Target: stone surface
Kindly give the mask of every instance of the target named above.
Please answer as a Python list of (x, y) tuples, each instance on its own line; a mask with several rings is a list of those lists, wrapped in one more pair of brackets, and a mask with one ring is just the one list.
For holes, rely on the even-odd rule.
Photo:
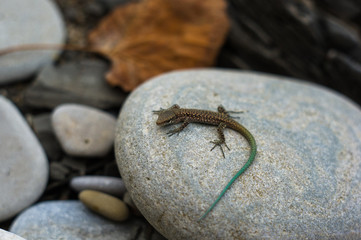
[(25, 239), (19, 236), (4, 230), (0, 229), (0, 239), (3, 240), (25, 240)]
[(55, 136), (53, 129), (51, 125), (51, 114), (45, 113), (47, 114), (42, 114), (32, 117), (32, 126), (36, 135), (40, 142), (47, 156), (50, 161), (54, 161), (59, 160), (62, 155), (62, 150), (60, 145)]
[(94, 108), (83, 105), (73, 104), (64, 104), (55, 109), (52, 115), (52, 125), (56, 135), (64, 151), (70, 155), (82, 157), (100, 157), (105, 155), (109, 152), (113, 145), (115, 126), (115, 117), (107, 113)]
[(44, 152), (39, 142), (23, 117), (12, 102), (1, 96), (0, 97), (0, 161), (1, 165), (0, 172), (0, 222), (12, 217), (22, 210), (30, 205), (38, 199), (43, 192), (46, 186), (48, 173), (48, 163)]
[[(117, 124), (115, 151), (120, 172), (133, 201), (148, 221), (168, 239), (279, 239), (361, 239), (361, 110), (347, 99), (328, 90), (308, 83), (276, 76), (245, 72), (207, 70), (191, 71), (175, 72), (161, 76), (144, 84), (132, 93), (124, 105)], [(175, 126), (161, 128), (155, 124), (157, 117), (151, 111), (169, 107), (176, 103), (182, 107), (215, 110), (221, 103), (227, 110), (246, 111), (237, 118), (255, 137), (258, 147), (258, 151), (255, 161), (245, 173), (239, 177), (209, 215), (201, 221), (196, 221), (213, 202), (231, 178), (245, 162), (249, 154), (249, 147), (245, 139), (236, 132), (226, 128), (225, 137), (230, 150), (225, 150), (225, 160), (219, 150), (210, 151), (212, 146), (209, 142), (217, 138), (216, 127), (196, 124), (191, 124), (178, 135), (168, 137), (166, 133)]]
[(77, 173), (74, 175), (78, 176), (81, 175), (81, 176), (86, 174), (87, 168), (88, 167), (92, 167), (92, 165), (88, 163), (89, 166), (87, 166), (87, 162), (85, 161), (79, 161), (79, 159), (77, 158), (66, 156), (61, 160), (62, 165), (66, 167), (71, 169)]
[(79, 195), (79, 200), (86, 206), (93, 211), (111, 220), (118, 221), (125, 221), (129, 216), (129, 212), (128, 208), (124, 202), (117, 198), (107, 194), (100, 192), (92, 190), (83, 190)]
[(126, 190), (125, 187), (124, 183), (121, 178), (112, 177), (104, 176), (78, 176), (80, 177), (75, 177), (71, 180), (70, 185), (74, 190), (79, 192), (85, 190), (94, 190), (109, 194), (114, 196), (121, 197), (123, 196)]
[(131, 198), (129, 192), (125, 192), (125, 193), (122, 200), (123, 200), (123, 202), (127, 204), (130, 208), (132, 213), (133, 214), (137, 216), (142, 216), (140, 212), (134, 203), (134, 202)]
[[(61, 16), (59, 11), (52, 1), (48, 0), (39, 0), (35, 1), (21, 0), (12, 0), (10, 1), (0, 1), (0, 27), (1, 31), (0, 46), (0, 50), (11, 47), (29, 44), (59, 44), (63, 43), (65, 36), (65, 32)], [(0, 61), (0, 84), (23, 80), (27, 77), (34, 73), (42, 66), (52, 61), (56, 51), (23, 51), (1, 56)]]
[(70, 169), (65, 166), (64, 165), (64, 164), (57, 162), (51, 162), (50, 165), (50, 176), (49, 176), (51, 180), (63, 181), (67, 179), (70, 174)]
[(326, 7), (330, 9), (330, 12), (343, 18), (353, 18), (360, 14), (361, 12), (361, 5), (359, 1), (349, 0), (341, 1), (333, 0), (330, 0), (322, 2)]
[(51, 201), (40, 203), (29, 208), (16, 218), (9, 230), (29, 240), (33, 239), (42, 240), (56, 239), (69, 240), (96, 240), (100, 239), (105, 240), (126, 240), (130, 239), (145, 240), (150, 239), (154, 240), (159, 239), (165, 239), (158, 233), (147, 223), (139, 219), (134, 219), (121, 223), (114, 222), (101, 217), (93, 213), (78, 201)]
[(359, 39), (358, 38), (358, 34), (356, 30), (342, 24), (342, 22), (332, 18), (325, 18), (324, 20), (324, 24), (325, 28), (324, 30), (327, 38), (330, 39), (330, 44), (336, 45), (334, 46), (346, 52), (351, 51), (353, 51), (355, 47), (357, 47)]
[(25, 92), (25, 103), (32, 107), (49, 108), (53, 108), (61, 104), (68, 103), (74, 103), (83, 104), (104, 109), (114, 107), (118, 108), (120, 106), (124, 99), (125, 94), (121, 90), (110, 87), (105, 81), (104, 77), (108, 67), (104, 62), (92, 60), (85, 60), (78, 62), (72, 62), (56, 67), (49, 65), (41, 71), (33, 85)]

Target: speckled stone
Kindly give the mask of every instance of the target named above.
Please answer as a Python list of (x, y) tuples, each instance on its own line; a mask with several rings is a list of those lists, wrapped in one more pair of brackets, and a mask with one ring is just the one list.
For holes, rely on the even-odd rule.
[(121, 197), (123, 196), (126, 190), (125, 187), (124, 183), (121, 178), (105, 176), (97, 176), (91, 175), (93, 176), (81, 176), (72, 178), (70, 185), (74, 190), (79, 192), (85, 190), (94, 190), (109, 194), (114, 196)]
[(63, 104), (55, 109), (52, 115), (52, 125), (56, 135), (64, 151), (70, 155), (82, 157), (100, 157), (105, 155), (113, 148), (115, 125), (115, 117), (101, 110), (83, 105), (75, 104)]
[(48, 162), (42, 147), (35, 135), (32, 131), (24, 118), (13, 103), (0, 95), (0, 221), (8, 219), (14, 216), (19, 212), (33, 203), (38, 199), (45, 189), (48, 177)]
[[(123, 107), (117, 125), (115, 151), (120, 172), (127, 189), (136, 205), (149, 222), (168, 239), (361, 239), (361, 110), (347, 99), (324, 88), (293, 79), (270, 75), (237, 71), (196, 70), (175, 72), (157, 77), (141, 86), (130, 95)], [(211, 152), (212, 145), (210, 141), (217, 138), (216, 127), (197, 124), (191, 124), (178, 135), (168, 137), (166, 133), (175, 126), (161, 128), (155, 124), (157, 117), (151, 111), (169, 107), (176, 103), (182, 107), (215, 110), (221, 103), (227, 110), (246, 111), (237, 118), (254, 136), (257, 142), (258, 152), (254, 163), (231, 187), (210, 214), (204, 220), (196, 221), (213, 202), (231, 178), (242, 166), (249, 155), (249, 147), (245, 139), (235, 132), (226, 128), (225, 137), (230, 150), (225, 150), (225, 160), (218, 148)]]
[(84, 206), (81, 202), (77, 201), (54, 201), (42, 202), (33, 206), (20, 214), (15, 220), (11, 226), (10, 231), (29, 240), (33, 239), (40, 240), (60, 239), (63, 240), (115, 240), (127, 240), (131, 239), (144, 240), (152, 239), (153, 240), (164, 240), (164, 238), (158, 233), (147, 223), (140, 219), (132, 219), (128, 221), (119, 223), (112, 221), (106, 219), (93, 213)]
[[(54, 5), (53, 1), (47, 0), (27, 1), (29, 0), (16, 0), (6, 1), (0, 1), (0, 27), (1, 31), (0, 44), (0, 50), (6, 49), (12, 47), (33, 44), (59, 44), (63, 43), (65, 36), (65, 30), (61, 15), (56, 5)], [(1, 56), (0, 61), (0, 84), (5, 84), (11, 82), (24, 80), (28, 77), (33, 74), (42, 66), (52, 61), (57, 51), (49, 50), (34, 51), (22, 51)]]
[(25, 240), (25, 239), (17, 235), (4, 230), (0, 229), (0, 239), (3, 240)]
[(92, 190), (85, 190), (79, 193), (79, 197), (80, 201), (90, 209), (95, 212), (111, 220), (118, 221), (125, 221), (129, 216), (129, 212), (128, 208), (124, 202), (117, 198), (107, 194), (100, 192)]

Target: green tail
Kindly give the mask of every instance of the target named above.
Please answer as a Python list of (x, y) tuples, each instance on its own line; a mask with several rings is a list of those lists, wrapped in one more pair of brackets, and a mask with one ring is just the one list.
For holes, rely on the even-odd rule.
[(222, 191), (218, 197), (210, 207), (198, 220), (199, 221), (205, 218), (205, 217), (215, 206), (223, 196), (237, 178), (250, 166), (255, 158), (257, 150), (257, 148), (255, 140), (251, 134), (250, 133), (246, 135), (246, 137), (251, 147), (251, 152), (247, 162), (244, 165), (234, 176), (228, 183), (224, 189)]

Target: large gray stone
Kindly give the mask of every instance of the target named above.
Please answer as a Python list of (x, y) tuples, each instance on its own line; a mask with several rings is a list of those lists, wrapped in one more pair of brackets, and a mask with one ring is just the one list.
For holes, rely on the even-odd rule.
[[(59, 44), (63, 43), (65, 36), (64, 24), (59, 11), (52, 1), (48, 0), (39, 0), (35, 1), (21, 0), (13, 0), (9, 1), (0, 1), (0, 27), (1, 31), (0, 44), (0, 50), (18, 46), (33, 44)], [(23, 80), (27, 77), (36, 72), (39, 68), (47, 63), (51, 62), (54, 56), (57, 51), (42, 50), (38, 51), (22, 51), (9, 54), (0, 57), (0, 84), (5, 84), (11, 82)]]
[[(246, 72), (206, 70), (175, 72), (157, 77), (141, 86), (132, 93), (124, 105), (117, 124), (115, 151), (120, 172), (133, 200), (141, 212), (156, 229), (169, 239), (343, 239), (361, 239), (361, 110), (347, 99), (324, 88), (307, 83), (282, 77)], [(230, 150), (225, 149), (226, 159), (223, 158), (219, 149), (212, 150), (210, 141), (217, 138), (216, 127), (203, 125), (191, 124), (178, 135), (168, 137), (166, 132), (173, 127), (160, 127), (155, 124), (157, 117), (151, 111), (169, 107), (176, 103), (185, 108), (194, 108), (214, 110), (221, 104), (228, 110), (245, 110), (238, 120), (255, 136), (258, 147), (258, 151), (255, 161), (245, 173), (237, 179), (213, 210), (202, 221), (196, 221), (213, 202), (231, 178), (242, 167), (249, 155), (249, 145), (236, 131), (225, 129), (225, 137)]]
[(11, 227), (10, 231), (19, 235), (29, 240), (33, 239), (40, 240), (58, 239), (67, 240), (96, 240), (100, 239), (105, 240), (111, 240), (115, 239), (120, 240), (136, 239), (138, 240), (155, 239), (161, 240), (165, 239), (160, 234), (153, 230), (149, 224), (142, 220), (135, 219), (122, 223), (118, 223), (108, 220), (93, 213), (78, 201), (51, 201), (47, 202), (42, 202), (33, 206), (22, 213), (16, 218)]
[(0, 96), (0, 185), (0, 221), (5, 220), (12, 217), (22, 210), (30, 205), (38, 199), (43, 192), (46, 186), (48, 175), (48, 163), (44, 152), (38, 140), (17, 108), (8, 100), (4, 97)]

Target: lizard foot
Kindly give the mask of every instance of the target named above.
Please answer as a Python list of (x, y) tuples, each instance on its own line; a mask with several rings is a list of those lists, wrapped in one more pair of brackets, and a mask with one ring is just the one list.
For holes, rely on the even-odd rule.
[(175, 129), (168, 131), (167, 134), (169, 137), (175, 135), (173, 134), (177, 134), (178, 135), (180, 131), (178, 129)]
[(222, 146), (223, 143), (229, 151), (230, 150), (226, 143), (224, 141), (216, 140), (214, 141), (209, 142), (214, 144), (214, 145), (212, 149), (209, 151), (211, 151), (218, 146), (220, 147), (223, 157), (225, 158), (225, 156)]
[(246, 112), (249, 112), (247, 111), (227, 111), (225, 112), (230, 118), (235, 119), (240, 119), (240, 117), (231, 115), (232, 114), (242, 114)]

